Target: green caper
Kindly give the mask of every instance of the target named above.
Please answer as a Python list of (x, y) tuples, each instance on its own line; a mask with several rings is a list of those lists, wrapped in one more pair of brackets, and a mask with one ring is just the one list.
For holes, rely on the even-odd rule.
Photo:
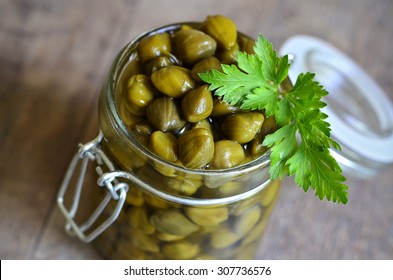
[(230, 246), (234, 244), (241, 239), (241, 235), (237, 233), (230, 230), (227, 226), (223, 226), (212, 232), (210, 239), (210, 245), (214, 248), (218, 249), (222, 249)]
[(213, 136), (213, 128), (211, 123), (210, 123), (209, 119), (205, 118), (207, 119), (204, 119), (198, 122), (192, 124), (191, 129), (198, 128), (203, 128), (209, 131)]
[(174, 62), (167, 56), (158, 56), (160, 57), (156, 57), (150, 60), (143, 65), (144, 72), (148, 75), (150, 76), (153, 72), (160, 69), (174, 64)]
[(173, 38), (174, 42), (174, 47), (176, 56), (185, 64), (190, 65), (194, 63), (210, 56), (214, 55), (217, 46), (216, 42), (213, 38), (201, 31), (194, 29), (184, 29), (175, 33)]
[(181, 260), (190, 259), (194, 257), (199, 253), (200, 249), (198, 244), (196, 244), (183, 240), (179, 241), (177, 241), (166, 244), (162, 248), (164, 255), (170, 259), (179, 259)]
[(221, 51), (217, 53), (217, 57), (220, 61), (221, 63), (226, 64), (232, 64), (236, 62), (237, 60), (237, 54), (239, 50), (239, 46), (236, 42), (230, 49)]
[(151, 77), (153, 83), (156, 88), (157, 89), (166, 95), (170, 97), (174, 97), (174, 98), (183, 96), (187, 92), (195, 87), (195, 81), (191, 78), (190, 74), (190, 70), (186, 68), (178, 66), (170, 65), (171, 66), (164, 67), (154, 72)]
[(243, 191), (244, 187), (242, 183), (238, 181), (231, 181), (224, 184), (219, 187), (220, 194), (223, 196), (229, 196), (241, 193)]
[(247, 146), (251, 156), (256, 157), (260, 156), (261, 155), (266, 151), (267, 151), (267, 147), (263, 146), (262, 144), (265, 137), (265, 135), (261, 130), (249, 144), (248, 146)]
[(257, 223), (260, 219), (262, 215), (262, 210), (260, 209), (262, 208), (257, 205), (256, 205), (249, 209), (240, 216), (238, 216), (233, 226), (233, 231), (237, 233), (241, 236), (245, 236)]
[(191, 74), (192, 78), (198, 82), (203, 82), (201, 78), (199, 77), (199, 73), (203, 73), (207, 71), (215, 69), (215, 70), (222, 71), (222, 69), (220, 61), (215, 56), (211, 56), (209, 57), (204, 59), (196, 63), (193, 67), (191, 71)]
[[(137, 173), (138, 177), (143, 180), (147, 183), (153, 186), (156, 186), (163, 189), (170, 187), (173, 181), (177, 181), (172, 177), (176, 176), (174, 168), (168, 165), (163, 164), (155, 160), (152, 165), (146, 165), (139, 169)], [(163, 207), (169, 206), (163, 201), (158, 201), (157, 204)], [(146, 196), (145, 200), (150, 206), (152, 198)], [(153, 205), (155, 208), (159, 206)]]
[(214, 142), (212, 134), (207, 130), (203, 128), (196, 128), (183, 133), (179, 138), (178, 143), (179, 151), (179, 155), (180, 159), (184, 166), (196, 169), (201, 168), (207, 165), (213, 157), (214, 153)]
[(277, 130), (277, 124), (275, 119), (274, 116), (269, 116), (271, 117), (267, 117), (264, 122), (261, 129), (261, 132), (265, 134), (265, 135), (273, 133)]
[(156, 209), (163, 209), (170, 208), (171, 206), (169, 202), (156, 196), (146, 193), (145, 192), (143, 197), (149, 207)]
[(222, 129), (224, 133), (229, 139), (237, 142), (241, 144), (244, 144), (252, 140), (260, 130), (262, 126), (264, 119), (263, 114), (256, 112), (239, 112), (226, 117), (222, 125)]
[(153, 165), (156, 171), (157, 171), (161, 174), (167, 177), (175, 177), (176, 175), (176, 171), (173, 167), (159, 163), (154, 162)]
[(239, 41), (239, 45), (240, 51), (245, 52), (249, 54), (253, 54), (255, 53), (254, 49), (255, 41), (251, 39), (244, 36), (241, 36), (238, 41)]
[(266, 228), (267, 222), (268, 220), (266, 215), (264, 214), (261, 221), (253, 228), (241, 242), (241, 246), (245, 246), (254, 242), (258, 241), (261, 236), (262, 235), (265, 228)]
[(182, 129), (186, 123), (186, 121), (182, 119), (178, 105), (174, 100), (168, 97), (163, 97), (155, 99), (147, 108), (146, 115), (148, 120), (151, 125), (157, 129), (163, 132), (173, 132), (175, 133)]
[(279, 180), (275, 180), (277, 181), (273, 181), (265, 188), (261, 194), (261, 200), (260, 202), (262, 206), (267, 207), (273, 203), (278, 196), (278, 193), (280, 189), (281, 183)]
[(214, 122), (210, 119), (212, 118), (206, 118), (201, 121), (194, 123), (193, 122), (189, 129), (199, 128), (203, 128), (207, 130), (213, 135), (213, 139), (219, 139), (218, 131), (216, 129), (214, 125)]
[(139, 115), (143, 115), (147, 106), (151, 103), (155, 96), (154, 88), (150, 80), (146, 75), (140, 74), (136, 74), (129, 79), (127, 83), (127, 88), (125, 96), (125, 100), (127, 108), (134, 114)]
[(220, 15), (216, 15), (212, 16), (208, 16), (204, 23), (203, 30), (217, 41), (218, 48), (222, 50), (228, 50), (232, 48), (235, 44), (237, 39), (237, 29), (235, 23), (230, 19), (224, 16)]
[(223, 101), (217, 97), (214, 97), (213, 100), (213, 109), (211, 115), (213, 117), (220, 117), (227, 116), (239, 110), (239, 108), (235, 106), (229, 104)]
[(248, 145), (248, 149), (250, 152), (251, 156), (259, 156), (264, 153), (267, 149), (268, 148), (262, 145), (264, 139), (266, 135), (270, 134), (277, 130), (277, 125), (274, 116), (270, 116), (270, 117), (265, 118), (262, 127), (260, 131), (250, 143), (250, 145)]
[(201, 121), (206, 118), (211, 114), (213, 107), (213, 100), (212, 93), (208, 89), (207, 84), (190, 91), (183, 97), (182, 102), (182, 110), (184, 118), (188, 121), (193, 123)]
[(194, 194), (202, 184), (202, 180), (193, 178), (188, 178), (180, 176), (176, 174), (174, 174), (175, 179), (168, 179), (165, 184), (165, 185), (170, 191), (174, 191), (179, 194), (183, 195), (187, 195), (189, 196)]
[(230, 168), (238, 165), (244, 162), (245, 158), (244, 148), (238, 143), (234, 141), (228, 140), (220, 140), (215, 143), (214, 155), (210, 163), (210, 167), (214, 169), (219, 169)]
[[(140, 168), (141, 167), (146, 164), (147, 157), (139, 152), (138, 154), (135, 150), (131, 148), (126, 151), (128, 152), (124, 152), (125, 148), (124, 143), (119, 143), (121, 142), (117, 141), (114, 144), (113, 142), (111, 146), (113, 153), (116, 153), (116, 159), (123, 164), (128, 167), (132, 169)], [(141, 137), (135, 137), (135, 139), (143, 145), (145, 145), (145, 137), (148, 138), (148, 135), (144, 135)]]
[(251, 208), (255, 206), (260, 203), (261, 197), (259, 196), (253, 196), (253, 197), (237, 202), (232, 209), (231, 214), (235, 216), (240, 216)]
[(142, 122), (136, 123), (128, 127), (130, 129), (129, 130), (138, 141), (140, 143), (145, 146), (147, 146), (148, 145), (150, 136), (153, 131), (150, 125), (145, 121), (140, 121)]
[(183, 24), (180, 28), (179, 30), (188, 30), (195, 29), (189, 25)]
[(160, 232), (156, 232), (155, 235), (159, 240), (164, 241), (170, 242), (171, 241), (176, 241), (180, 240), (184, 238), (184, 236), (173, 235), (171, 234)]
[(161, 232), (179, 236), (186, 236), (198, 230), (200, 226), (198, 226), (192, 222), (185, 216), (177, 210), (158, 210), (150, 216), (150, 221), (151, 225)]
[(134, 206), (142, 206), (144, 203), (143, 194), (140, 190), (133, 186), (129, 186), (128, 194), (126, 197), (126, 204), (128, 204)]
[(127, 212), (127, 220), (131, 226), (147, 234), (152, 234), (155, 230), (155, 228), (151, 226), (148, 220), (147, 208), (143, 207), (131, 207)]
[(186, 215), (195, 223), (201, 226), (205, 226), (207, 227), (214, 226), (228, 219), (228, 208), (226, 207), (206, 208), (188, 207), (185, 211)]
[(146, 37), (139, 42), (137, 48), (138, 57), (141, 63), (144, 63), (151, 59), (162, 55), (166, 55), (170, 54), (172, 50), (171, 43), (171, 39), (169, 33), (160, 33), (150, 36)]
[(143, 122), (143, 116), (141, 115), (136, 115), (130, 111), (128, 106), (126, 103), (128, 102), (120, 102), (119, 107), (120, 117), (121, 115), (122, 120), (125, 124), (127, 127), (131, 127), (136, 124), (142, 122)]
[(129, 232), (130, 236), (132, 236), (133, 243), (136, 247), (148, 252), (154, 253), (158, 253), (159, 251), (159, 247), (157, 243), (152, 236), (142, 232), (138, 230), (133, 230)]
[(177, 151), (177, 139), (173, 134), (169, 132), (165, 133), (159, 130), (153, 133), (150, 138), (150, 149), (159, 156), (166, 160), (170, 161), (171, 162), (175, 162), (178, 160)]

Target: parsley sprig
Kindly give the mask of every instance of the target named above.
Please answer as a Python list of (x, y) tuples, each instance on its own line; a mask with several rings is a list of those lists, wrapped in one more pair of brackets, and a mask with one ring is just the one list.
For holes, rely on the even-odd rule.
[(278, 57), (271, 43), (260, 34), (254, 47), (255, 54), (249, 54), (242, 52), (238, 52), (237, 65), (222, 65), (222, 72), (215, 70), (205, 72), (200, 74), (201, 79), (210, 84), (208, 88), (230, 105), (238, 105), (241, 109), (254, 110), (264, 110), (266, 115), (275, 117), (279, 130), (265, 137), (263, 144), (271, 149), (270, 159), (271, 163), (270, 172), (271, 179), (281, 178), (286, 174), (294, 177), (296, 184), (306, 191), (312, 188), (321, 200), (325, 198), (330, 201), (347, 204), (347, 188), (342, 171), (335, 159), (330, 155), (329, 148), (340, 149), (340, 145), (330, 138), (330, 125), (326, 121), (327, 115), (320, 110), (327, 105), (320, 99), (329, 93), (314, 79), (315, 74), (307, 72), (299, 75), (293, 87), (287, 78), (290, 65), (288, 56)]

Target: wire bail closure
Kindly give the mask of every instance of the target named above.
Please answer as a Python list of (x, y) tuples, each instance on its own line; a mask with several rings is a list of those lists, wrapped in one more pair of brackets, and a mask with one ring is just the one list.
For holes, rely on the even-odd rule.
[[(79, 150), (74, 156), (69, 166), (58, 193), (57, 198), (57, 203), (61, 211), (67, 220), (65, 227), (67, 232), (71, 235), (76, 234), (79, 239), (87, 243), (93, 240), (110, 226), (118, 217), (124, 204), (129, 186), (126, 183), (117, 181), (118, 173), (113, 164), (100, 147), (103, 137), (100, 131), (99, 134), (94, 140), (83, 145), (79, 144)], [(74, 220), (78, 210), (80, 202), (80, 197), (82, 192), (84, 179), (89, 161), (97, 162), (96, 171), (100, 177), (97, 181), (98, 186), (106, 188), (107, 192), (105, 196), (87, 220), (80, 225)], [(80, 169), (70, 207), (68, 210), (64, 203), (64, 197), (79, 163), (81, 161)], [(118, 201), (114, 210), (111, 216), (93, 230), (92, 227), (112, 199)], [(91, 230), (89, 234), (85, 234), (89, 230)], [(105, 173), (104, 170), (110, 170)]]

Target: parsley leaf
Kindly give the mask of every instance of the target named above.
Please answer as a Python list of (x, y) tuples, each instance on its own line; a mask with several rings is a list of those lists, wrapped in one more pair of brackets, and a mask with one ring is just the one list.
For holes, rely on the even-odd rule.
[(257, 57), (240, 52), (238, 55), (238, 68), (234, 65), (222, 65), (223, 73), (213, 69), (210, 73), (201, 73), (200, 75), (202, 79), (210, 79), (216, 81), (209, 86), (210, 90), (216, 90), (215, 93), (218, 96), (222, 96), (225, 102), (233, 105), (237, 104), (248, 94), (252, 93), (253, 89), (265, 86), (269, 86), (265, 81), (260, 79), (262, 74), (261, 70), (263, 69), (261, 61)]
[(335, 159), (330, 154), (329, 149), (333, 147), (340, 150), (340, 145), (330, 138), (330, 125), (326, 121), (327, 115), (320, 110), (327, 105), (320, 99), (329, 93), (314, 79), (316, 74), (308, 73), (303, 73), (298, 76), (295, 84), (288, 87), (288, 82), (287, 78), (290, 65), (287, 56), (278, 57), (271, 43), (260, 34), (254, 46), (255, 55), (238, 52), (238, 66), (232, 65), (222, 65), (222, 72), (214, 70), (199, 74), (202, 80), (210, 84), (209, 89), (213, 91), (226, 102), (232, 105), (238, 105), (241, 109), (256, 110), (264, 110), (267, 116), (274, 116), (279, 127), (277, 131), (265, 137), (263, 144), (271, 149), (270, 159), (271, 163), (270, 172), (271, 179), (281, 178), (286, 174), (294, 177), (296, 182), (305, 192), (312, 188), (321, 200), (325, 198), (330, 201), (347, 204), (347, 188), (342, 171)]

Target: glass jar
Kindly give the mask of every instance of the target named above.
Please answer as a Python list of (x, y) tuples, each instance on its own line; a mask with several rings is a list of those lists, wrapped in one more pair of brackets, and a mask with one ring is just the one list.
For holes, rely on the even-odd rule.
[[(188, 22), (166, 26), (140, 35), (123, 48), (115, 59), (106, 78), (99, 102), (99, 115), (100, 133), (96, 140), (82, 146), (72, 162), (60, 189), (57, 202), (67, 221), (67, 229), (86, 242), (93, 242), (103, 257), (113, 259), (249, 259), (253, 257), (279, 193), (280, 181), (269, 181), (269, 152), (238, 167), (219, 170), (198, 170), (185, 168), (162, 159), (145, 147), (126, 127), (133, 118), (120, 113), (122, 109), (119, 100), (125, 80), (138, 70), (136, 46), (142, 39), (153, 34), (177, 30), (183, 25), (200, 26), (200, 24)], [(93, 189), (92, 197), (98, 197), (100, 202), (89, 218), (84, 223), (78, 223), (75, 218), (79, 205), (86, 202), (80, 198), (87, 177), (86, 172), (89, 161), (93, 161), (99, 176), (98, 183), (104, 190), (101, 197), (98, 190)], [(75, 184), (76, 188), (70, 209), (65, 206), (64, 196), (73, 179), (75, 171), (79, 165), (81, 169)]]

